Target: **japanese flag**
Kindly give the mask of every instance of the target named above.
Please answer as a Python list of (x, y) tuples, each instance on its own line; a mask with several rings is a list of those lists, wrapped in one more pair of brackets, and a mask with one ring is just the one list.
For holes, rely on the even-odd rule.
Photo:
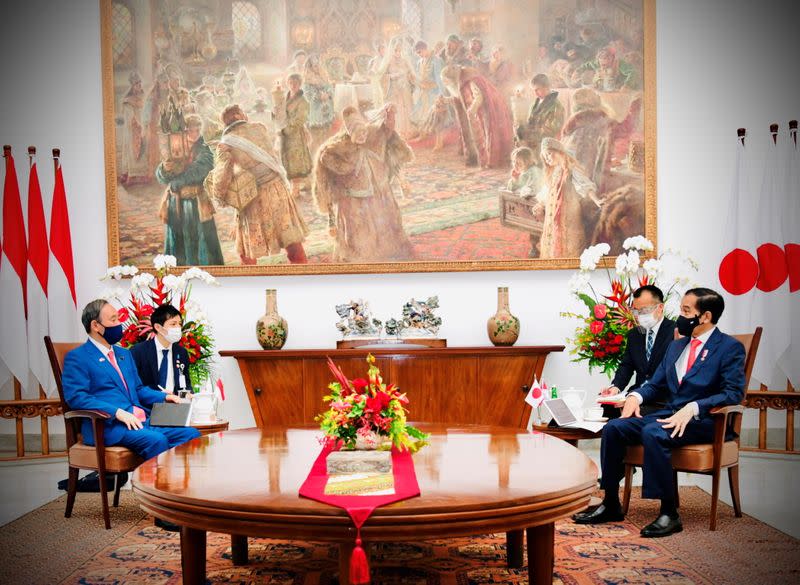
[(546, 397), (546, 386), (543, 382), (540, 386), (539, 380), (535, 378), (534, 382), (525, 398), (525, 402), (529, 404), (534, 408), (538, 407)]

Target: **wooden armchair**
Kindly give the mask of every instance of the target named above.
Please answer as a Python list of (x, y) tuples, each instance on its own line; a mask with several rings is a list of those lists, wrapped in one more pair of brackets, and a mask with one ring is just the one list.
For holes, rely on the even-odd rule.
[[(744, 406), (740, 404), (714, 408), (710, 412), (714, 419), (714, 443), (689, 445), (672, 449), (671, 461), (674, 471), (675, 503), (679, 506), (677, 475), (679, 471), (712, 475), (712, 494), (710, 518), (710, 530), (716, 530), (717, 508), (719, 496), (719, 482), (722, 468), (727, 468), (730, 488), (736, 517), (742, 516), (739, 492), (739, 442)], [(623, 512), (627, 514), (630, 501), (633, 468), (644, 464), (644, 448), (640, 445), (627, 448), (625, 460), (625, 480), (623, 498)], [(743, 344), (746, 352), (745, 363), (745, 390), (749, 383), (762, 333), (762, 327), (757, 327), (753, 334), (734, 335)], [(726, 441), (725, 437), (727, 429), (734, 431), (734, 439)]]
[[(65, 517), (70, 518), (76, 496), (79, 468), (98, 472), (104, 522), (106, 530), (111, 528), (107, 496), (107, 482), (106, 473), (111, 472), (130, 472), (143, 462), (142, 458), (129, 449), (122, 447), (104, 447), (104, 422), (111, 417), (106, 413), (95, 410), (74, 410), (69, 407), (64, 398), (62, 382), (62, 373), (65, 355), (80, 344), (76, 343), (55, 343), (46, 335), (44, 341), (58, 390), (62, 408), (64, 414), (69, 467), (67, 497)], [(91, 418), (95, 440), (95, 446), (84, 445), (80, 434), (81, 418)], [(121, 484), (117, 480), (113, 503), (114, 507), (118, 507)]]

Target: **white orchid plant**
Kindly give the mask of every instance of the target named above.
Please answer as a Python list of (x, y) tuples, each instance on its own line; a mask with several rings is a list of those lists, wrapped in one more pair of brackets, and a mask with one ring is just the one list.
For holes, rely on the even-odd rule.
[[(207, 285), (218, 286), (218, 281), (211, 274), (197, 267), (191, 267), (178, 276), (169, 272), (177, 265), (176, 257), (169, 255), (157, 255), (153, 261), (154, 272), (140, 272), (136, 266), (124, 265), (110, 267), (100, 280), (109, 282), (109, 286), (101, 293), (101, 297), (111, 302), (116, 301), (120, 304), (119, 317), (125, 331), (120, 344), (124, 347), (129, 347), (141, 341), (152, 339), (155, 335), (150, 318), (156, 307), (168, 303), (174, 305), (181, 313), (183, 335), (179, 343), (186, 349), (189, 357), (189, 373), (194, 387), (199, 387), (211, 375), (213, 367), (214, 342), (207, 316), (200, 305), (190, 297), (194, 281), (200, 281)], [(122, 278), (130, 278), (129, 290), (125, 291), (120, 285)]]

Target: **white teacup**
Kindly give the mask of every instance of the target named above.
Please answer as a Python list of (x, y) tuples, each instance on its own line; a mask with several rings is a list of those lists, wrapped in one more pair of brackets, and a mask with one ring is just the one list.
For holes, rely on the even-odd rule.
[(599, 419), (604, 416), (602, 407), (592, 407), (586, 409), (584, 415), (585, 419)]

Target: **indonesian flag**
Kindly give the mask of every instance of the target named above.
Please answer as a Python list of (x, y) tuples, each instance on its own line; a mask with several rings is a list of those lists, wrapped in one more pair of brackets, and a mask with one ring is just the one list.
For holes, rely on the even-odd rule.
[(789, 139), (783, 142), (784, 158), (787, 171), (785, 176), (786, 186), (784, 195), (788, 202), (788, 212), (783, 215), (783, 233), (786, 239), (784, 248), (788, 266), (789, 296), (789, 313), (788, 318), (790, 334), (789, 345), (779, 361), (782, 370), (786, 372), (795, 390), (800, 390), (800, 333), (800, 237), (798, 237), (800, 227), (800, 150), (797, 145), (797, 123), (793, 121), (794, 127), (790, 130)]
[(69, 215), (61, 165), (59, 164), (56, 170), (51, 216), (49, 241), (51, 253), (49, 263), (48, 290), (49, 325), (51, 338), (57, 342), (78, 341), (82, 336), (79, 321), (75, 288), (75, 279)]
[(12, 374), (24, 386), (29, 383), (29, 372), (25, 297), (25, 285), (27, 278), (27, 252), (25, 228), (14, 160), (9, 148), (5, 151), (6, 161), (6, 171), (3, 200), (3, 218), (2, 259), (0, 267), (0, 319), (3, 328), (0, 337), (0, 356)]
[(546, 384), (542, 383), (540, 386), (539, 380), (535, 378), (532, 386), (531, 387), (524, 400), (534, 408), (538, 407), (546, 398)]
[(29, 363), (32, 374), (47, 394), (51, 394), (56, 388), (42, 338), (49, 333), (48, 322), (48, 307), (47, 298), (49, 250), (41, 191), (38, 176), (37, 166), (35, 161), (30, 170), (28, 197), (28, 253), (29, 269), (27, 273), (27, 296), (28, 318), (27, 326)]
[(766, 163), (760, 189), (755, 189), (748, 148), (741, 139), (737, 145), (737, 163), (722, 258), (719, 268), (719, 280), (726, 298), (726, 307), (722, 325), (729, 333), (749, 333), (760, 325), (764, 328), (753, 373), (755, 379), (773, 389), (784, 389), (788, 375), (777, 364), (789, 344), (789, 322), (788, 269), (784, 247), (786, 241), (783, 233), (782, 216), (788, 212), (786, 199), (783, 195), (786, 169), (772, 140), (769, 142)]

